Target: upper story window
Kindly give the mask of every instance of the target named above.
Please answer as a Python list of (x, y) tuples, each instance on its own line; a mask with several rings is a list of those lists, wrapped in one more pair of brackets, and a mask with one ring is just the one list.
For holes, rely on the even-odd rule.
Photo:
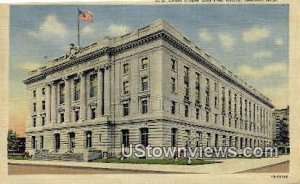
[(148, 77), (142, 77), (141, 80), (141, 87), (142, 91), (147, 91), (148, 89)]
[(218, 83), (216, 81), (214, 84), (214, 91), (217, 92), (218, 92)]
[(187, 105), (185, 105), (185, 117), (188, 117), (189, 115), (189, 106)]
[(90, 97), (95, 97), (97, 93), (97, 75), (91, 75), (90, 78)]
[(177, 64), (177, 63), (175, 59), (171, 59), (171, 67), (173, 71), (176, 71), (177, 67), (176, 68)]
[(59, 103), (62, 104), (64, 103), (65, 97), (65, 84), (63, 83), (62, 82), (59, 86)]
[(128, 74), (129, 70), (129, 64), (127, 63), (126, 62), (123, 66), (123, 74)]
[(176, 93), (176, 80), (173, 76), (171, 79), (171, 84), (172, 88), (171, 86), (172, 92), (172, 93)]
[(35, 96), (36, 98), (36, 90), (33, 90), (32, 94), (34, 98)]
[(129, 114), (129, 103), (124, 103), (123, 106), (123, 116), (128, 116)]
[(176, 113), (176, 102), (175, 101), (171, 101), (171, 113), (174, 114)]
[(45, 110), (45, 101), (42, 101), (42, 110)]
[(125, 81), (124, 83), (123, 81), (123, 93), (125, 94), (129, 94), (129, 81)]
[(186, 66), (184, 66), (184, 75), (187, 76), (189, 75), (189, 68)]
[(42, 88), (42, 95), (45, 95), (45, 88)]
[(143, 99), (141, 102), (142, 106), (142, 114), (148, 113), (148, 100), (147, 99)]
[(33, 117), (33, 127), (36, 127), (36, 117)]
[(36, 103), (33, 103), (33, 112), (36, 112)]
[(143, 58), (141, 61), (141, 69), (147, 69), (149, 65), (149, 61), (148, 58)]
[(74, 93), (75, 91), (74, 96), (74, 100), (76, 101), (80, 99), (80, 80), (78, 79), (76, 80), (74, 80)]

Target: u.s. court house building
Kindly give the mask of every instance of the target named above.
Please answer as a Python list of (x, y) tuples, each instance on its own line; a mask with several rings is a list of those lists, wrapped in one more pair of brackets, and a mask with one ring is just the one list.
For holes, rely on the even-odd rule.
[(83, 153), (87, 151), (96, 150), (117, 154), (121, 151), (121, 145), (138, 144), (157, 146), (210, 146), (234, 146), (240, 149), (246, 146), (266, 146), (272, 144), (272, 116), (273, 106), (270, 100), (226, 68), (217, 62), (166, 21), (157, 19), (153, 23), (122, 36), (101, 40), (80, 49), (72, 47), (66, 55), (47, 62), (45, 66), (30, 72), (24, 82), (27, 86), (29, 98), (29, 107), (30, 111), (26, 127), (26, 150), (47, 150), (51, 153), (61, 154), (68, 153)]

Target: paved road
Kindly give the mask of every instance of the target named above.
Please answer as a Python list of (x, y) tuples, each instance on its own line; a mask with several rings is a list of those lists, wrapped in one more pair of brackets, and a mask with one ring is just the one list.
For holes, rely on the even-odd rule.
[(130, 170), (112, 169), (92, 168), (69, 167), (59, 166), (45, 166), (29, 165), (13, 164), (9, 164), (8, 167), (8, 173), (9, 175), (30, 174), (141, 174), (139, 173), (146, 174), (175, 174), (175, 172), (168, 172), (148, 171), (140, 171)]
[(241, 172), (238, 173), (288, 173), (289, 171), (289, 161), (285, 161), (287, 162), (284, 162), (267, 166), (262, 167), (248, 170)]

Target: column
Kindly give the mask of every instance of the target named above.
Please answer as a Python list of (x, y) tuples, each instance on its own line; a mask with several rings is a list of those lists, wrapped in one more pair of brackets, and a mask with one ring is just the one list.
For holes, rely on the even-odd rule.
[(46, 110), (45, 108), (46, 112), (46, 125), (50, 124), (51, 120), (51, 103), (50, 105), (51, 101), (51, 89), (50, 84), (47, 84), (46, 87), (45, 102), (46, 108), (45, 106)]
[(98, 67), (98, 71), (97, 75), (98, 79), (98, 84), (97, 88), (98, 87), (97, 91), (98, 93), (97, 92), (98, 98), (98, 104), (97, 106), (98, 110), (98, 115), (99, 117), (103, 115), (103, 90), (104, 92), (103, 88), (104, 90), (103, 85), (103, 69), (99, 68)]
[(111, 93), (110, 76), (110, 66), (106, 67), (106, 69), (104, 73), (104, 115), (109, 116), (110, 114), (111, 96), (110, 91)]
[(86, 77), (84, 73), (81, 73), (80, 76), (80, 118), (81, 120), (85, 120), (86, 118)]
[(70, 122), (71, 118), (70, 114), (71, 115), (70, 109), (71, 111), (71, 95), (70, 91), (71, 81), (69, 78), (66, 78), (65, 81), (65, 122)]
[(52, 82), (51, 91), (51, 119), (52, 123), (56, 123), (57, 121), (57, 88), (56, 83)]

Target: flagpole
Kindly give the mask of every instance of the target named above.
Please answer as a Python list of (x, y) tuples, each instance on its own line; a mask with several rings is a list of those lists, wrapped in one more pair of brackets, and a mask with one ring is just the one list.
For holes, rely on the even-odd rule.
[(77, 36), (78, 42), (78, 46), (80, 49), (80, 22), (79, 18), (80, 14), (80, 10), (78, 6), (77, 8), (77, 30), (78, 32)]

